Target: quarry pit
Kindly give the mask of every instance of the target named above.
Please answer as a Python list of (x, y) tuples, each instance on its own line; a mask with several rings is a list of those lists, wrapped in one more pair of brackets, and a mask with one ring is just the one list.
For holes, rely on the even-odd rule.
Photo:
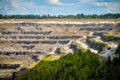
[[(19, 71), (25, 68), (29, 68), (33, 63), (41, 60), (42, 59), (41, 56), (46, 56), (51, 55), (60, 56), (64, 55), (68, 53), (72, 53), (76, 51), (79, 46), (89, 49), (93, 52), (97, 54), (98, 52), (98, 50), (92, 46), (91, 48), (90, 44), (91, 45), (90, 39), (97, 39), (101, 40), (101, 37), (103, 37), (103, 35), (109, 33), (119, 22), (120, 24), (119, 20), (76, 20), (78, 21), (74, 20), (0, 20), (0, 77), (4, 77), (5, 76), (9, 78), (14, 73)], [(107, 42), (108, 44), (110, 43), (108, 42)]]

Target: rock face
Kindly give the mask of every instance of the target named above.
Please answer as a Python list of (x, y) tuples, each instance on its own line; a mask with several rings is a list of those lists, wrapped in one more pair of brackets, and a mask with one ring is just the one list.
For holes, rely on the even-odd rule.
[(111, 30), (115, 24), (111, 23), (81, 23), (77, 22), (76, 24), (71, 22), (71, 23), (68, 24), (67, 22), (62, 24), (63, 23), (50, 23), (50, 22), (46, 24), (45, 23), (33, 22), (14, 22), (12, 23), (1, 23), (0, 26), (1, 30), (0, 33), (0, 42), (1, 46), (0, 47), (0, 51), (1, 51), (3, 55), (3, 53), (8, 54), (12, 53), (19, 54), (19, 52), (24, 52), (30, 54), (40, 52), (46, 53), (50, 51), (50, 49), (56, 46), (62, 46), (67, 44), (71, 40), (76, 40), (83, 37), (84, 36), (92, 36), (92, 32), (93, 34), (93, 36), (100, 36), (105, 33)]
[(73, 52), (77, 51), (78, 47), (78, 46), (72, 43), (69, 48), (72, 49)]
[[(38, 60), (37, 57), (42, 54), (47, 54), (51, 53), (55, 54), (55, 53), (59, 54), (63, 54), (65, 52), (69, 52), (69, 50), (67, 51), (62, 52), (60, 47), (67, 49), (72, 49), (72, 51), (76, 51), (77, 50), (77, 46), (71, 43), (74, 41), (81, 39), (81, 40), (86, 40), (88, 36), (89, 37), (92, 37), (101, 36), (105, 33), (107, 33), (111, 30), (113, 29), (113, 28), (116, 24), (113, 22), (105, 22), (101, 21), (97, 22), (96, 21), (90, 22), (91, 21), (86, 22), (74, 21), (36, 21), (38, 22), (30, 21), (12, 21), (14, 22), (6, 21), (2, 21), (4, 22), (0, 22), (0, 59), (3, 60), (7, 59), (10, 60), (16, 60), (20, 61), (22, 60), (24, 64), (19, 63), (20, 66), (18, 67), (25, 67), (25, 65), (29, 66), (32, 63), (37, 60)], [(56, 50), (53, 49), (57, 46)], [(82, 41), (84, 42), (86, 41)]]
[(55, 53), (58, 54), (65, 54), (64, 50), (63, 49), (58, 47), (57, 49), (56, 47)]
[(21, 65), (19, 64), (0, 64), (0, 69), (15, 69), (19, 67)]
[(120, 34), (120, 23), (119, 23), (117, 24), (116, 24), (112, 30), (110, 32), (114, 34)]

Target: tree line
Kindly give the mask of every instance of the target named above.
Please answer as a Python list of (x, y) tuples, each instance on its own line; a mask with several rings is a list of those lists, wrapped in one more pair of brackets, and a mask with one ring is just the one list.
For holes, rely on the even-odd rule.
[(119, 13), (117, 14), (104, 14), (100, 15), (94, 14), (90, 15), (86, 15), (82, 13), (81, 14), (71, 15), (62, 15), (52, 16), (48, 14), (49, 15), (4, 15), (0, 14), (0, 19), (116, 19), (120, 18), (120, 14)]
[(28, 70), (22, 74), (17, 77), (16, 80), (119, 80), (120, 72), (120, 43), (117, 48), (115, 53), (116, 55), (116, 56), (112, 61), (110, 57), (109, 58), (103, 59), (99, 56), (93, 53), (89, 50), (82, 49), (82, 50), (80, 49), (73, 54), (68, 54), (64, 56), (62, 56), (59, 60), (51, 61), (42, 61), (36, 65), (33, 69), (29, 70)]

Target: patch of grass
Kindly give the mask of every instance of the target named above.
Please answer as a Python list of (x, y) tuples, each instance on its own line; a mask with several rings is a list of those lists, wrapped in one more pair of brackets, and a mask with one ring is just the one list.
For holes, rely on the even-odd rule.
[(120, 38), (120, 35), (112, 34), (104, 34), (104, 36), (108, 37), (119, 38)]
[(48, 61), (59, 60), (60, 57), (52, 55), (46, 57), (42, 60), (44, 61)]
[(103, 45), (107, 46), (108, 44), (108, 42), (100, 41), (98, 41), (94, 39), (90, 40), (94, 43)]

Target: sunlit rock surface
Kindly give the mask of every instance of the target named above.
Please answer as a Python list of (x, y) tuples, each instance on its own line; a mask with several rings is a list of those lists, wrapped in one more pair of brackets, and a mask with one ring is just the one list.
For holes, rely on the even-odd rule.
[[(95, 21), (73, 21), (66, 21), (61, 20), (63, 21), (43, 20), (1, 20), (0, 23), (0, 75), (1, 73), (0, 77), (2, 77), (8, 75), (7, 77), (10, 77), (12, 72), (16, 72), (22, 70), (23, 68), (27, 68), (30, 67), (31, 64), (39, 60), (41, 60), (40, 57), (42, 55), (60, 55), (58, 56), (64, 55), (68, 53), (71, 53), (75, 51), (79, 48), (82, 47), (90, 50), (95, 53), (98, 53), (98, 51), (95, 47), (99, 45), (96, 43), (92, 44), (91, 40), (94, 39), (97, 41), (102, 41), (102, 38), (103, 34), (109, 33), (119, 22), (111, 21), (101, 21), (103, 20)], [(106, 49), (99, 55), (106, 57), (112, 54), (113, 53), (108, 54), (109, 50), (105, 50), (108, 49), (109, 48), (104, 48)], [(4, 73), (9, 72), (9, 75)], [(4, 67), (2, 66), (8, 66), (8, 67)], [(115, 48), (113, 51), (114, 52)], [(12, 68), (11, 66), (12, 64)], [(17, 68), (16, 66), (17, 64)]]

